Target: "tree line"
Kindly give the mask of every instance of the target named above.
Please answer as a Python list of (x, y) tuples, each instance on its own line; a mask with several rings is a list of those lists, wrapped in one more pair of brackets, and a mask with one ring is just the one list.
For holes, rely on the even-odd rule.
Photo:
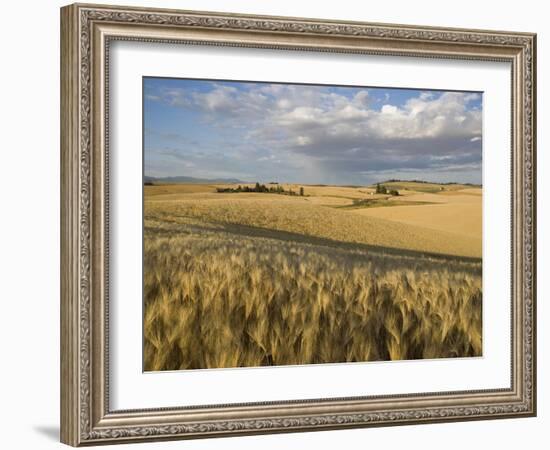
[(247, 185), (243, 186), (239, 185), (235, 188), (223, 188), (219, 187), (215, 189), (219, 193), (239, 193), (243, 192), (250, 193), (270, 193), (286, 195), (295, 195), (304, 196), (305, 192), (303, 187), (299, 187), (299, 191), (294, 191), (290, 188), (285, 190), (282, 185), (270, 186), (256, 182), (255, 186), (252, 187)]
[(378, 183), (376, 186), (376, 194), (388, 194), (394, 196), (399, 196), (399, 192), (397, 190), (391, 189), (387, 189), (385, 186)]

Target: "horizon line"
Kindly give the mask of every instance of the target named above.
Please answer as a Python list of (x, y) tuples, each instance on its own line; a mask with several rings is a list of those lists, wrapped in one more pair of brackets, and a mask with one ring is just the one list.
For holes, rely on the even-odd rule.
[[(453, 181), (432, 181), (420, 179), (405, 179), (389, 178), (385, 180), (364, 184), (344, 183), (346, 184), (336, 183), (323, 183), (319, 182), (315, 183), (303, 183), (287, 181), (270, 181), (268, 182), (255, 180), (251, 181), (243, 180), (236, 177), (213, 177), (211, 178), (195, 177), (187, 175), (177, 175), (163, 176), (161, 177), (144, 174), (142, 179), (149, 178), (159, 180), (183, 177), (199, 180), (204, 180), (204, 182), (211, 182), (217, 180), (237, 180), (237, 182), (229, 183), (230, 184), (236, 184), (240, 183), (247, 184), (261, 183), (266, 184), (299, 184), (313, 186), (369, 186), (379, 184), (395, 182), (411, 182), (429, 184), (451, 185), (453, 184), (462, 185), (483, 186), (482, 182), (478, 183)], [(185, 184), (185, 182), (181, 182), (180, 184)]]

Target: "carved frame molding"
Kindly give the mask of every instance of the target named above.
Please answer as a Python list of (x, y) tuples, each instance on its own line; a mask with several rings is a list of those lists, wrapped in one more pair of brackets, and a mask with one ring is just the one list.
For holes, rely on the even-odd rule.
[[(61, 437), (63, 442), (74, 446), (134, 441), (316, 430), (336, 428), (528, 416), (536, 415), (535, 262), (536, 241), (535, 140), (536, 35), (532, 34), (334, 21), (74, 4), (61, 9), (61, 116), (62, 224)], [(512, 385), (510, 389), (315, 400), (134, 411), (110, 411), (108, 391), (108, 238), (108, 79), (109, 45), (114, 40), (126, 40), (318, 51), (413, 56), (417, 57), (509, 61), (512, 67), (512, 262)]]

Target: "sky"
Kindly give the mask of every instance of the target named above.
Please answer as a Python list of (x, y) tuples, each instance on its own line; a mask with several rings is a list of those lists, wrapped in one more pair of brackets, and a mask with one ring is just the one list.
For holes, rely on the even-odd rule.
[(249, 182), (280, 182), (314, 184), (363, 185), (390, 179), (482, 183), (482, 93), (385, 88), (160, 78), (145, 77), (143, 81), (144, 107), (144, 175), (155, 177), (186, 176), (201, 178), (234, 178)]

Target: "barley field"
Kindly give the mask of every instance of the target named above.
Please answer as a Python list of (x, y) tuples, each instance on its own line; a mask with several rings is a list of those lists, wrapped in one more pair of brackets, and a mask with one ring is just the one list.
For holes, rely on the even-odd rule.
[[(481, 356), (482, 344), (481, 193), (462, 185), (439, 187), (431, 184), (414, 191), (415, 183), (408, 183), (398, 197), (389, 198), (374, 193), (373, 187), (305, 186), (305, 196), (286, 196), (267, 193), (217, 193), (221, 185), (177, 185), (145, 186), (144, 219), (144, 369), (150, 371), (397, 360)], [(383, 200), (382, 207), (365, 207), (366, 202)]]

